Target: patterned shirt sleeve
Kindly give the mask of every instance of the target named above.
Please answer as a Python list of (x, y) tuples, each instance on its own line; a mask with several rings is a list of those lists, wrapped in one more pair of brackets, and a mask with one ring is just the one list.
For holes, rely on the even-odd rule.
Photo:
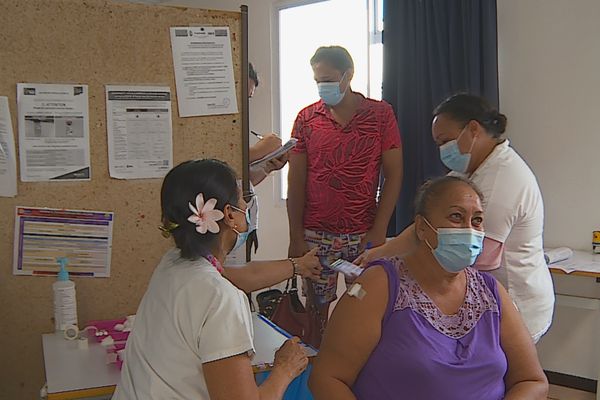
[(397, 148), (401, 148), (401, 137), (399, 129), (397, 123), (396, 117), (391, 106), (387, 103), (383, 101), (384, 107), (382, 126), (383, 127), (382, 134), (382, 152), (392, 149)]
[(306, 153), (306, 137), (305, 122), (302, 110), (297, 116), (294, 124), (292, 132), (291, 137), (298, 139), (298, 141), (292, 152), (297, 154)]

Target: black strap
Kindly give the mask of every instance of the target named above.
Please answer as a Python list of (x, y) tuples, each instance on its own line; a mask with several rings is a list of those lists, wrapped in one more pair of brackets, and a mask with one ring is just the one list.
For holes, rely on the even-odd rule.
[(254, 303), (252, 299), (252, 293), (246, 293), (246, 294), (248, 298), (249, 303), (251, 311), (251, 312), (255, 312), (256, 310), (255, 304)]

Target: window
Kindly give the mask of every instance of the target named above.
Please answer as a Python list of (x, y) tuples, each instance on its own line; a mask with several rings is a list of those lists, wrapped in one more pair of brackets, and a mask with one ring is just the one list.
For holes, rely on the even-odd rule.
[[(345, 47), (353, 57), (355, 68), (352, 84), (352, 89), (374, 99), (381, 99), (382, 65), (382, 0), (344, 0), (308, 1), (304, 0), (280, 5), (276, 10), (276, 16), (278, 47), (279, 98), (275, 126), (279, 125), (279, 131), (284, 142), (289, 139), (296, 115), (303, 108), (319, 100), (317, 90), (309, 60), (319, 46), (338, 45)], [(287, 195), (287, 166), (282, 171), (279, 192), (283, 200)]]
[(369, 26), (369, 44), (368, 48), (369, 54), (368, 58), (369, 66), (369, 97), (380, 100), (382, 96), (383, 59), (383, 0), (369, 0), (368, 14)]

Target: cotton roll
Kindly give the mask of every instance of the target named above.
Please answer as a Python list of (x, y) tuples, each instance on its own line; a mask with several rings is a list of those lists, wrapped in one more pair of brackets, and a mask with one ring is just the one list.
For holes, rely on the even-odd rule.
[(68, 340), (74, 340), (78, 338), (79, 334), (79, 330), (77, 326), (78, 325), (69, 325), (65, 327), (64, 334), (64, 338)]

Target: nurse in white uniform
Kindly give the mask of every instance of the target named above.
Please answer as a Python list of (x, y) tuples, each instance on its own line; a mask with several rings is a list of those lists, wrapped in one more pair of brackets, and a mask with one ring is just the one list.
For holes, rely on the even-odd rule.
[(127, 343), (120, 381), (112, 400), (133, 399), (241, 399), (281, 399), (289, 383), (305, 369), (308, 359), (296, 339), (286, 342), (276, 354), (274, 367), (268, 379), (258, 388), (255, 382), (251, 362), (253, 351), (253, 329), (247, 296), (222, 275), (225, 256), (233, 249), (243, 245), (248, 233), (248, 209), (236, 182), (236, 175), (228, 165), (216, 160), (198, 160), (182, 163), (169, 172), (164, 180), (161, 192), (163, 230), (173, 236), (175, 247), (168, 251), (156, 268), (137, 312), (135, 323)]
[[(482, 270), (489, 271), (505, 286), (521, 314), (535, 343), (549, 328), (552, 321), (554, 302), (554, 292), (552, 280), (543, 254), (543, 238), (544, 212), (542, 196), (535, 176), (523, 159), (518, 155), (503, 136), (507, 121), (506, 116), (498, 112), (483, 98), (466, 94), (458, 94), (447, 99), (435, 109), (432, 130), (433, 139), (439, 147), (442, 162), (455, 174), (466, 177), (473, 181), (482, 192), (485, 212), (485, 237), (483, 251), (475, 266)], [(413, 247), (413, 231), (412, 226), (385, 245), (371, 250), (358, 261), (363, 264), (382, 256), (407, 253)]]

